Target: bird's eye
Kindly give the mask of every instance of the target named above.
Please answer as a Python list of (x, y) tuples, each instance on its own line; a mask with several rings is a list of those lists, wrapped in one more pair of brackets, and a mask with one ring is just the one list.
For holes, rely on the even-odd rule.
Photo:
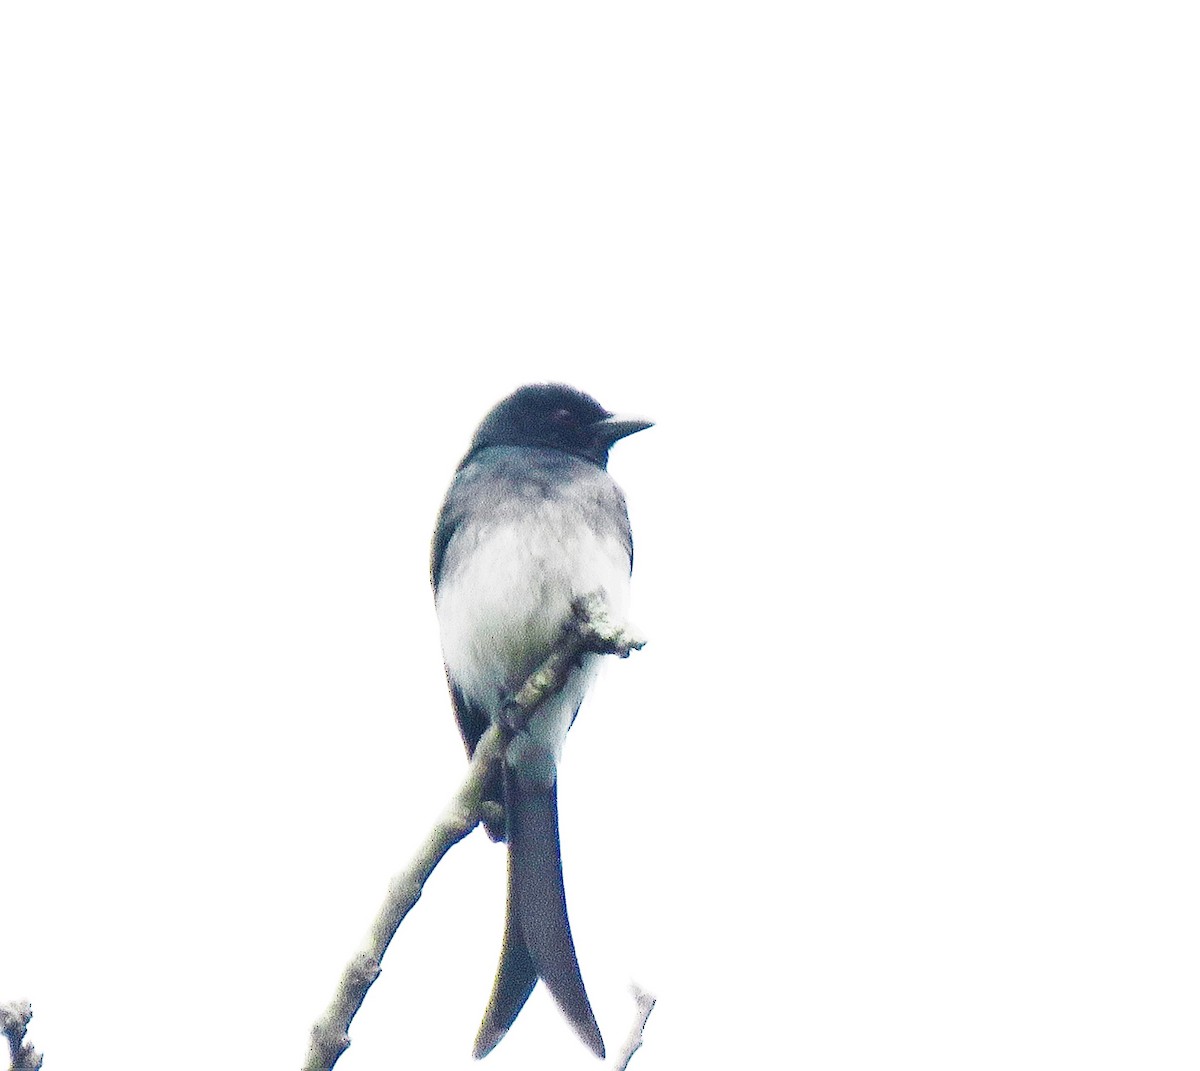
[(560, 408), (551, 413), (550, 418), (553, 423), (560, 427), (573, 427), (576, 423), (576, 416), (569, 410), (564, 408)]

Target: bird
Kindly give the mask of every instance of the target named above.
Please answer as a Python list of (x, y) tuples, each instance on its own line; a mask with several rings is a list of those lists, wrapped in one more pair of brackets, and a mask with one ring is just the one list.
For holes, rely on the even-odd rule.
[[(624, 494), (606, 470), (610, 448), (620, 439), (653, 426), (647, 419), (614, 415), (587, 394), (560, 383), (522, 385), (485, 415), (454, 475), (438, 515), (431, 550), (431, 579), (447, 678), (458, 726), (469, 756), (489, 726), (501, 720), (507, 700), (547, 656), (572, 617), (577, 599), (598, 593), (614, 622), (623, 620), (628, 603), (634, 549)], [(562, 873), (557, 802), (557, 771), (564, 741), (598, 668), (600, 654), (584, 653), (559, 691), (547, 699), (506, 744), (487, 796), (503, 804), (503, 830), (488, 831), (507, 842), (507, 907), (501, 954), (495, 982), (472, 1053), (477, 1060), (487, 1055), (506, 1035), (540, 978), (584, 1044), (601, 1059), (605, 1045), (586, 993), (570, 930)]]

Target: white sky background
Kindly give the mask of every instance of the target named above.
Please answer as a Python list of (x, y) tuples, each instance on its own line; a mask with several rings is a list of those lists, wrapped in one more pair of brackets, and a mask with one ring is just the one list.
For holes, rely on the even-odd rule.
[[(465, 761), (446, 697), (427, 575), (428, 538), (444, 487), (484, 410), (521, 382), (562, 379), (659, 425), (615, 448), (611, 470), (627, 491), (637, 547), (633, 610), (651, 645), (605, 672), (567, 743), (561, 789), (568, 895), (585, 977), (611, 1050), (629, 1028), (633, 980), (660, 998), (635, 1068), (1195, 1068), (1200, 1058), (1197, 478), (1198, 39), (1188, 4), (453, 5), (239, 4), (5, 4), (0, 22), (0, 804), (0, 999), (30, 999), (47, 1068), (292, 1068), (396, 871), (460, 780)], [(478, 834), (449, 854), (391, 949), (338, 1069), (464, 1069), (494, 972), (503, 916), (503, 852)], [(486, 1068), (596, 1068), (540, 989)]]

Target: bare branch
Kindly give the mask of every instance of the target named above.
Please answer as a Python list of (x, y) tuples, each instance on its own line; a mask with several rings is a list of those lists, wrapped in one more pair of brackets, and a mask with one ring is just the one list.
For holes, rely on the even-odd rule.
[(634, 650), (640, 650), (646, 643), (626, 626), (615, 624), (610, 620), (603, 597), (599, 592), (576, 598), (572, 606), (572, 617), (565, 625), (560, 639), (544, 662), (530, 675), (505, 706), (505, 720), (509, 729), (520, 729), (543, 702), (562, 688), (569, 674), (582, 653), (612, 654), (625, 659)]
[(346, 967), (333, 1002), (313, 1027), (309, 1052), (303, 1067), (305, 1071), (328, 1071), (349, 1045), (348, 1027), (381, 970), (381, 960), (399, 925), (420, 897), (424, 883), (449, 849), (470, 833), (479, 822), (482, 792), (489, 766), (499, 757), (503, 732), (494, 725), (481, 738), (475, 750), (466, 778), (407, 867), (392, 879), (387, 895), (362, 948)]
[(0, 1032), (7, 1038), (10, 1050), (11, 1071), (40, 1071), (44, 1059), (25, 1039), (27, 1029), (32, 1016), (32, 1009), (30, 1003), (21, 1001), (0, 1004)]
[(476, 745), (466, 778), (407, 867), (392, 879), (385, 901), (361, 949), (345, 968), (333, 1001), (313, 1027), (303, 1071), (330, 1071), (351, 1042), (347, 1032), (369, 989), (381, 971), (381, 959), (400, 924), (421, 896), (425, 882), (450, 848), (465, 837), (480, 823), (488, 803), (482, 799), (490, 766), (499, 759), (514, 730), (521, 728), (541, 703), (561, 689), (578, 658), (584, 652), (606, 653), (626, 657), (645, 643), (609, 620), (601, 595), (595, 594), (578, 599), (573, 607), (573, 616), (551, 653), (505, 705), (505, 725), (491, 725)]
[(643, 1035), (649, 1017), (656, 1003), (656, 998), (641, 989), (636, 984), (631, 987), (636, 1003), (637, 1017), (624, 1044), (614, 1060), (613, 1071), (626, 1071), (634, 1053), (643, 1045)]

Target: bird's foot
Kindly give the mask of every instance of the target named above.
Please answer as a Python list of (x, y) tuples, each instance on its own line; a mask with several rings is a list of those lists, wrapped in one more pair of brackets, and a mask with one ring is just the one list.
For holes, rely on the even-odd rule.
[[(500, 724), (510, 734), (522, 731), (526, 728), (534, 706), (529, 699), (529, 695), (537, 686), (538, 673), (527, 679), (519, 691), (503, 701), (500, 713)], [(540, 702), (541, 693), (536, 700)]]

